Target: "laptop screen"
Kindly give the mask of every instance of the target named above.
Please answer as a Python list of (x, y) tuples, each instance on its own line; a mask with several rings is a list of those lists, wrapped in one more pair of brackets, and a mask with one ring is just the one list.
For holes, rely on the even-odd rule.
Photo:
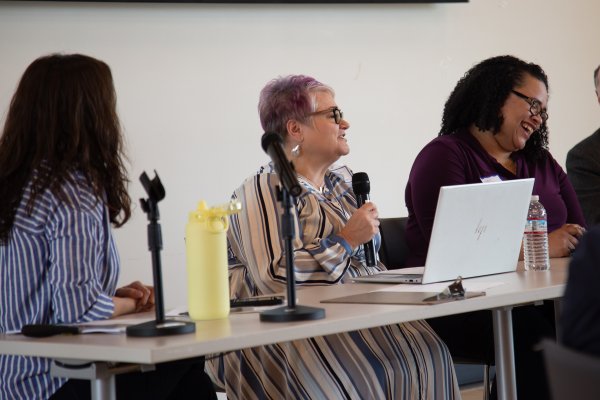
[(422, 283), (429, 283), (456, 279), (459, 275), (464, 278), (512, 271), (516, 270), (534, 179), (526, 179), (448, 186), (441, 187), (425, 267)]

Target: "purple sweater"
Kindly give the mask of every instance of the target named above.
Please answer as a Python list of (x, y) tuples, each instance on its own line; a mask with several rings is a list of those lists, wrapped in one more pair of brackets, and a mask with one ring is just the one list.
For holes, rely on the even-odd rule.
[(503, 180), (535, 178), (533, 193), (538, 195), (547, 212), (549, 233), (567, 223), (576, 223), (585, 227), (585, 222), (582, 211), (573, 188), (564, 171), (549, 152), (545, 151), (541, 159), (534, 161), (527, 161), (521, 151), (514, 153), (513, 157), (517, 165), (516, 175), (506, 169), (487, 153), (476, 139), (468, 132), (436, 137), (419, 153), (413, 164), (405, 192), (405, 199), (408, 212), (408, 219), (406, 231), (406, 239), (410, 254), (406, 266), (424, 266), (433, 224), (440, 187), (451, 185), (477, 183), (488, 177), (497, 177)]

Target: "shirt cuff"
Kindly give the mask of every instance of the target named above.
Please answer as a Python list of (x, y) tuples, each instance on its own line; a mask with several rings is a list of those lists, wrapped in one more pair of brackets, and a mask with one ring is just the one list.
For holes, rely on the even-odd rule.
[(105, 294), (101, 294), (98, 298), (94, 305), (86, 312), (82, 319), (83, 322), (89, 322), (99, 320), (103, 320), (111, 318), (114, 311), (114, 303), (111, 296)]
[(324, 240), (334, 243), (339, 244), (344, 247), (348, 255), (352, 255), (352, 249), (348, 242), (343, 238), (341, 236), (335, 235), (331, 235), (331, 236)]

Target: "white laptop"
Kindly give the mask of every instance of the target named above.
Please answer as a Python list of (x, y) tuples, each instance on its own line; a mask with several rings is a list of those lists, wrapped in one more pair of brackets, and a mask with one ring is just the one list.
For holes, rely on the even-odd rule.
[[(521, 243), (534, 182), (534, 178), (449, 186), (441, 187), (425, 266), (409, 269), (392, 270), (373, 275), (352, 279), (357, 282), (396, 283), (430, 283), (454, 280), (459, 276), (466, 278), (515, 271), (517, 266)], [(423, 274), (413, 274), (419, 271)]]

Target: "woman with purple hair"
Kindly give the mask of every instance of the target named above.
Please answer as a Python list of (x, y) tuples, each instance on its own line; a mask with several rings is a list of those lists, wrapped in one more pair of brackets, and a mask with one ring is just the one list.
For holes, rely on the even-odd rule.
[[(446, 346), (424, 321), (412, 322), (263, 346), (231, 352), (212, 359), (210, 367), (214, 381), (225, 388), (229, 399), (263, 398), (290, 399), (449, 399), (460, 398), (452, 361)], [(297, 198), (294, 209), (295, 226), (299, 228), (293, 243), (295, 261), (294, 276), (298, 285), (332, 285), (344, 283), (354, 277), (373, 274), (386, 268), (380, 263), (372, 267), (367, 266), (361, 245), (373, 239), (376, 249), (380, 244), (378, 213), (375, 203), (367, 203), (359, 208), (351, 186), (351, 171), (345, 166), (332, 166), (341, 157), (350, 152), (345, 133), (349, 126), (335, 100), (334, 90), (310, 77), (298, 75), (278, 78), (268, 83), (260, 95), (259, 112), (263, 130), (281, 135), (288, 158), (293, 160), (302, 192)], [(234, 192), (233, 197), (243, 201), (243, 212), (232, 217), (228, 237), (230, 245), (230, 289), (232, 297), (238, 298), (282, 292), (286, 287), (286, 267), (283, 241), (278, 221), (283, 209), (276, 196), (279, 181), (273, 163), (263, 166)]]

